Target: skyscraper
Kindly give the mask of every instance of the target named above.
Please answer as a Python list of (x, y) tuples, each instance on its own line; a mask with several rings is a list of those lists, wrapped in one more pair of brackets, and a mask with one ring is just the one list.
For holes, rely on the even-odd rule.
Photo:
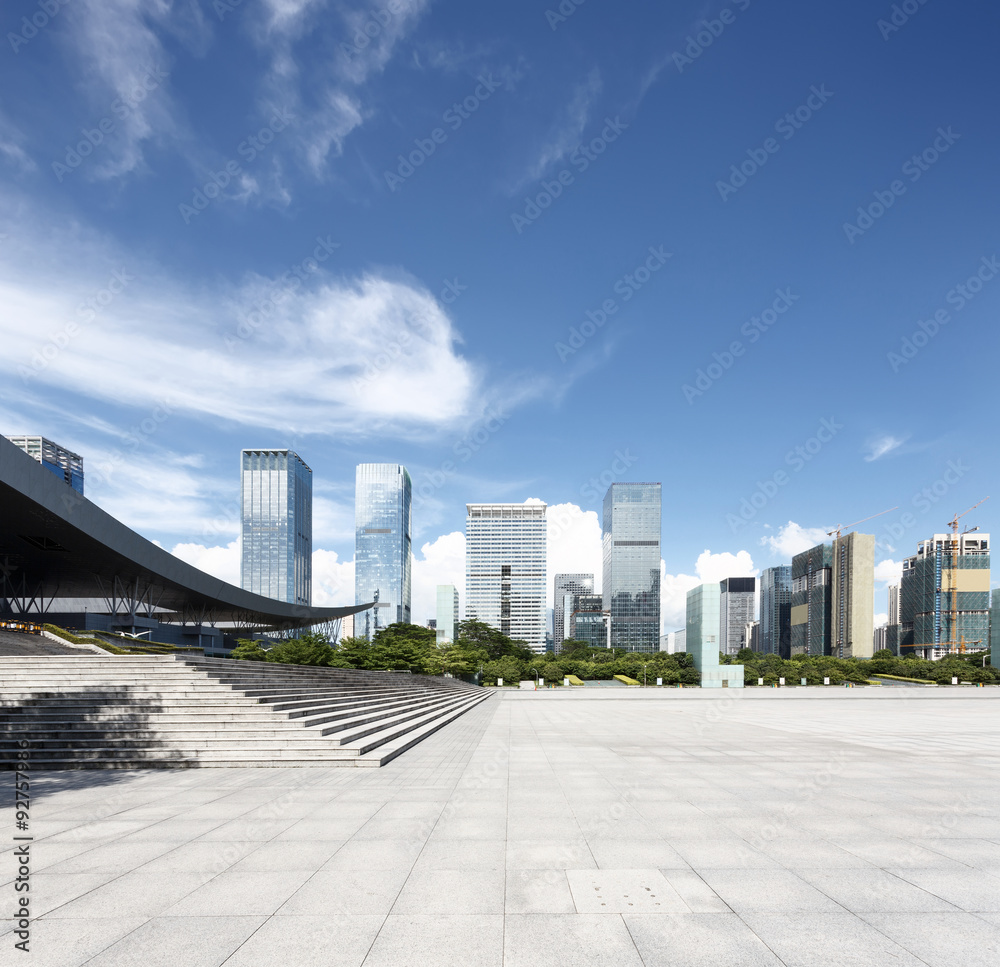
[(763, 570), (760, 581), (760, 599), (759, 612), (760, 616), (759, 645), (762, 654), (776, 654), (786, 659), (790, 658), (792, 573), (791, 566), (778, 566)]
[(244, 449), (241, 454), (241, 585), (244, 589), (278, 600), (307, 606), (311, 604), (312, 472), (297, 454), (290, 450)]
[(752, 577), (734, 577), (725, 579), (720, 582), (720, 651), (729, 655), (737, 655), (743, 644), (745, 626), (755, 619), (755, 601), (756, 579)]
[(692, 657), (703, 687), (743, 687), (744, 665), (721, 665), (719, 660), (720, 648), (719, 634), (721, 623), (720, 615), (721, 587), (719, 583), (712, 582), (695, 587), (686, 594), (686, 627), (685, 644), (686, 650)]
[(886, 627), (885, 646), (895, 655), (899, 655), (899, 644), (900, 630), (899, 621), (900, 585), (888, 585), (887, 590), (887, 603), (888, 619)]
[(793, 557), (792, 568), (792, 594), (790, 618), (791, 624), (790, 650), (792, 655), (799, 654), (821, 655), (829, 653), (830, 628), (832, 545), (820, 544)]
[(874, 536), (852, 532), (836, 539), (830, 544), (819, 545), (793, 557), (792, 569), (791, 653), (863, 658), (872, 656), (873, 638), (874, 559)]
[(874, 536), (852, 532), (834, 540), (832, 551), (832, 574), (830, 654), (839, 658), (871, 658), (873, 653), (874, 567)]
[(78, 455), (41, 436), (12, 436), (7, 438), (16, 446), (23, 450), (51, 472), (58, 476), (82, 496), (84, 492), (84, 482), (83, 459)]
[(594, 585), (594, 574), (576, 574), (558, 573), (554, 577), (553, 639), (557, 653), (563, 640), (573, 638), (572, 616), (574, 611), (578, 610), (575, 598), (580, 594), (592, 594)]
[(544, 653), (546, 645), (546, 592), (547, 536), (546, 504), (540, 502), (520, 504), (468, 504), (466, 531), (466, 583), (465, 616), (490, 625), (515, 640), (524, 641), (535, 653)]
[(611, 613), (611, 646), (633, 651), (658, 652), (660, 635), (661, 483), (614, 483), (608, 488), (603, 505), (603, 608)]
[(356, 604), (364, 604), (378, 599), (374, 608), (355, 615), (355, 635), (372, 639), (376, 631), (393, 623), (411, 623), (411, 579), (412, 483), (407, 469), (398, 463), (358, 464), (356, 471), (355, 515), (356, 535), (355, 574)]
[(459, 621), (459, 594), (457, 588), (453, 585), (437, 585), (436, 600), (436, 639), (438, 644), (453, 642), (456, 638)]
[(919, 543), (917, 554), (904, 561), (899, 601), (900, 653), (938, 660), (950, 652), (990, 647), (990, 535), (977, 531), (966, 534), (937, 534)]

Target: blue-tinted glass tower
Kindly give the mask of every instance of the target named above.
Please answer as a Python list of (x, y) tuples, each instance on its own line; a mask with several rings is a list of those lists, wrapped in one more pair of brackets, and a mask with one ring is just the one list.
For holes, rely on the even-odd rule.
[(277, 600), (307, 606), (311, 604), (312, 474), (311, 470), (297, 454), (289, 450), (245, 449), (241, 455), (241, 504), (242, 526), (241, 585), (244, 589)]
[(603, 609), (610, 612), (612, 647), (644, 652), (658, 652), (660, 631), (661, 483), (615, 483), (610, 486), (604, 498), (603, 511)]
[(396, 622), (411, 623), (411, 569), (412, 485), (410, 476), (405, 467), (395, 464), (359, 464), (356, 471), (356, 562), (355, 566), (356, 604), (363, 604), (373, 601), (378, 591), (377, 607), (355, 615), (355, 635), (372, 638), (377, 630)]

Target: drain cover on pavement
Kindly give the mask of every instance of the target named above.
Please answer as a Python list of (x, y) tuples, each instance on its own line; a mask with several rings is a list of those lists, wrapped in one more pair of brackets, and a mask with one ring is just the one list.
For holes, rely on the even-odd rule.
[(677, 912), (676, 894), (659, 871), (653, 870), (568, 870), (567, 875), (572, 895), (578, 912), (588, 914), (656, 913)]

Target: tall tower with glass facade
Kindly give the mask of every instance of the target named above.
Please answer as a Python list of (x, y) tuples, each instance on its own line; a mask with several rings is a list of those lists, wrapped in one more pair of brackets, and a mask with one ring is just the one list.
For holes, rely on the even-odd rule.
[(525, 642), (535, 653), (545, 653), (546, 647), (547, 504), (539, 502), (521, 504), (468, 504), (466, 530), (466, 587), (465, 618), (482, 621), (513, 639)]
[(459, 594), (457, 588), (453, 585), (437, 585), (436, 592), (436, 640), (439, 645), (455, 641), (459, 625)]
[(359, 464), (356, 470), (356, 561), (355, 566), (356, 604), (364, 604), (378, 599), (376, 606), (355, 616), (355, 636), (373, 638), (376, 631), (393, 623), (411, 623), (411, 591), (412, 569), (411, 533), (412, 523), (412, 483), (409, 473), (401, 464)]
[(241, 585), (244, 589), (276, 600), (308, 606), (311, 602), (312, 478), (312, 471), (292, 450), (244, 449), (241, 454)]
[(743, 645), (746, 625), (754, 621), (756, 581), (753, 577), (735, 577), (724, 579), (720, 583), (720, 651), (730, 655), (736, 655)]
[(578, 610), (576, 606), (578, 596), (593, 593), (594, 575), (581, 573), (560, 573), (555, 575), (554, 582), (553, 615), (553, 641), (557, 653), (563, 641), (574, 637), (572, 618), (574, 612)]
[(641, 652), (656, 652), (659, 648), (660, 625), (661, 483), (614, 483), (608, 488), (603, 505), (603, 608), (610, 613), (612, 647)]
[(759, 633), (759, 649), (761, 653), (778, 655), (786, 659), (790, 658), (791, 618), (792, 570), (790, 566), (778, 566), (763, 570), (760, 578)]

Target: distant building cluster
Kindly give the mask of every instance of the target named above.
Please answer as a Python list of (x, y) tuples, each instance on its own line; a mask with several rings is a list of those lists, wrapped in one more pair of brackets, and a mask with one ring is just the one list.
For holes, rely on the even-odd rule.
[[(990, 648), (1000, 656), (1000, 594), (990, 590), (990, 536), (974, 528), (959, 534), (957, 516), (950, 534), (935, 534), (919, 543), (916, 554), (904, 561), (901, 582), (888, 588), (888, 622), (873, 632), (875, 537), (853, 531), (794, 555), (791, 564), (767, 568), (757, 577), (736, 576), (696, 587), (687, 594), (685, 628), (661, 636), (661, 483), (621, 482), (610, 484), (603, 500), (601, 590), (595, 588), (595, 573), (570, 572), (554, 574), (551, 635), (547, 619), (547, 506), (544, 502), (467, 504), (465, 608), (455, 584), (437, 585), (436, 615), (427, 621), (441, 646), (457, 640), (461, 618), (479, 620), (540, 653), (573, 639), (595, 649), (614, 648), (637, 652), (690, 653), (707, 686), (741, 687), (742, 667), (719, 660), (745, 649), (786, 659), (798, 654), (866, 659), (879, 649), (936, 660), (949, 654)], [(287, 603), (310, 606), (312, 597), (312, 470), (290, 449), (244, 449), (241, 454), (241, 582), (243, 589)], [(372, 604), (345, 624), (344, 631), (371, 639), (391, 623), (412, 623), (412, 481), (404, 465), (388, 463), (358, 464), (355, 481), (355, 605)], [(83, 458), (39, 435), (7, 438), (83, 495)]]

